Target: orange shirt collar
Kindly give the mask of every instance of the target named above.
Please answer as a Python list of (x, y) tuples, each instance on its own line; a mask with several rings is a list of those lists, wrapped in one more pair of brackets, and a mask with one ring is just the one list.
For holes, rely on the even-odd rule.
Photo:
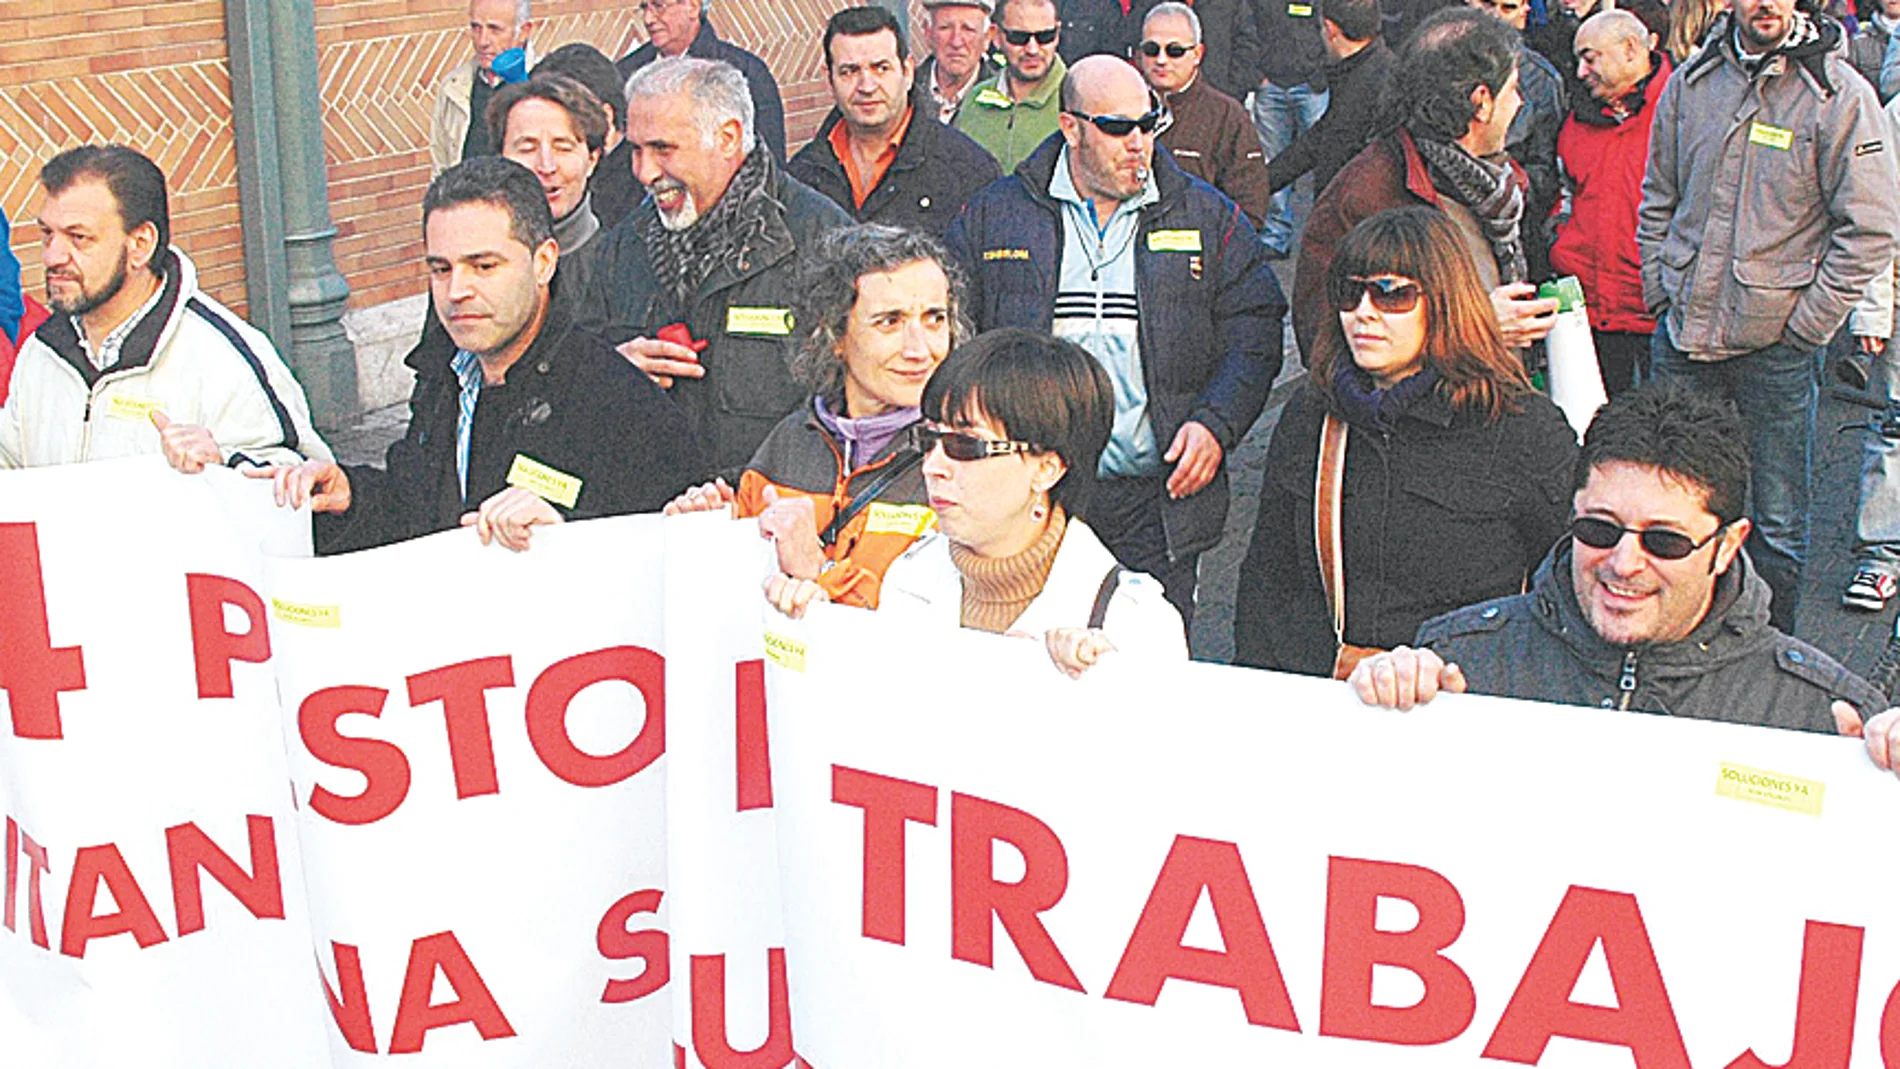
[(849, 129), (842, 117), (831, 129), (828, 140), (846, 175), (855, 206), (861, 209), (871, 192), (880, 184), (894, 162), (899, 147), (904, 141), (915, 115), (915, 108), (907, 105), (905, 115), (893, 139), (872, 163), (868, 175), (860, 174), (849, 145)]

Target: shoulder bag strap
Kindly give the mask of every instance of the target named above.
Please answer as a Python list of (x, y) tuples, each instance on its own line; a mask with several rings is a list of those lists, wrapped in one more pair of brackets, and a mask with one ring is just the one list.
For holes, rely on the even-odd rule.
[(1345, 583), (1341, 523), (1343, 482), (1348, 425), (1329, 412), (1325, 417), (1321, 431), (1315, 478), (1314, 519), (1315, 542), (1321, 579), (1337, 642), (1343, 642), (1345, 618)]
[(1120, 575), (1124, 569), (1118, 564), (1114, 564), (1107, 572), (1098, 590), (1092, 606), (1087, 625), (1090, 629), (1100, 629), (1103, 625), (1113, 595), (1118, 587)]
[(878, 478), (854, 495), (848, 505), (836, 512), (832, 520), (820, 535), (821, 545), (828, 548), (834, 544), (846, 526), (856, 515), (875, 501), (877, 497), (922, 462), (923, 454), (913, 451), (909, 451), (894, 458)]

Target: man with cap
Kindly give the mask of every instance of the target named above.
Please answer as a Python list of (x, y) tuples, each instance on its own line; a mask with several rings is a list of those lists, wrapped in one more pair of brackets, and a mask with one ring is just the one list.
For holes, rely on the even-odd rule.
[(915, 68), (915, 104), (947, 126), (952, 123), (961, 107), (979, 83), (993, 79), (1000, 69), (989, 57), (993, 0), (925, 0), (925, 41), (931, 53)]

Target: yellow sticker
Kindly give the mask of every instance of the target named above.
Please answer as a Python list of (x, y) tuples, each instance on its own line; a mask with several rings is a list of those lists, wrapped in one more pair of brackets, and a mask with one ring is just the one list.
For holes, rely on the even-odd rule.
[(550, 502), (570, 509), (574, 507), (582, 490), (583, 480), (540, 463), (523, 454), (516, 454), (506, 478), (506, 484), (528, 490)]
[(1028, 261), (1030, 257), (1029, 250), (1014, 248), (985, 249), (982, 253), (982, 259), (986, 262), (1005, 260), (1015, 260)]
[(1008, 108), (1014, 106), (1014, 101), (1010, 97), (993, 86), (986, 86), (978, 91), (974, 99), (979, 103), (987, 106)]
[(161, 407), (161, 402), (155, 399), (115, 393), (106, 398), (105, 415), (116, 420), (136, 422), (149, 422), (151, 413)]
[(1311, 17), (1315, 11), (1312, 5), (1300, 3), (1288, 3), (1287, 10), (1288, 15), (1295, 17)]
[(1824, 783), (1723, 762), (1719, 766), (1716, 793), (1720, 796), (1817, 816), (1821, 816), (1825, 787)]
[(767, 630), (763, 635), (766, 655), (773, 662), (789, 670), (800, 672), (805, 672), (807, 644)]
[(1168, 251), (1197, 253), (1203, 251), (1201, 230), (1196, 229), (1185, 230), (1157, 230), (1149, 232), (1147, 242), (1149, 251), (1154, 252)]
[(914, 538), (919, 537), (934, 525), (936, 518), (934, 511), (926, 505), (898, 505), (875, 501), (869, 506), (866, 528), (866, 534), (896, 534)]
[(1793, 132), (1788, 129), (1776, 127), (1759, 121), (1751, 122), (1749, 134), (1750, 143), (1787, 151), (1791, 146), (1793, 139)]
[(271, 612), (274, 617), (286, 623), (313, 628), (337, 629), (341, 627), (340, 607), (333, 605), (310, 605), (287, 602), (276, 598), (271, 598)]
[(732, 334), (775, 336), (789, 336), (795, 323), (793, 313), (787, 308), (733, 306), (728, 308), (725, 332)]

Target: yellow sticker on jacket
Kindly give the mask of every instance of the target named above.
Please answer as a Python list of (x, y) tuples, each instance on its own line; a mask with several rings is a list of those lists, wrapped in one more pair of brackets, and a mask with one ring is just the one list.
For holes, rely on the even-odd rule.
[(784, 668), (803, 673), (806, 668), (807, 644), (767, 630), (763, 636), (766, 655), (770, 660)]
[(1311, 5), (1302, 3), (1289, 3), (1287, 7), (1287, 12), (1289, 16), (1298, 17), (1311, 17), (1314, 13), (1315, 8)]
[(1723, 762), (1719, 766), (1716, 792), (1719, 796), (1773, 807), (1819, 817), (1822, 811), (1825, 785), (1819, 782)]
[(1791, 130), (1770, 125), (1759, 121), (1751, 122), (1749, 134), (1750, 143), (1787, 151), (1792, 146), (1793, 134)]
[(1203, 251), (1201, 230), (1196, 229), (1158, 230), (1149, 232), (1147, 242), (1149, 252), (1182, 252), (1197, 253)]
[(272, 597), (271, 602), (271, 614), (283, 622), (305, 627), (331, 629), (337, 629), (341, 626), (340, 607), (335, 605), (312, 605), (288, 602)]
[(867, 522), (865, 530), (867, 534), (891, 534), (917, 538), (934, 526), (936, 518), (934, 511), (926, 505), (900, 505), (874, 501), (867, 510)]
[(550, 502), (570, 509), (574, 507), (582, 490), (583, 480), (543, 464), (519, 452), (511, 464), (506, 480), (507, 485), (523, 488)]
[(776, 336), (787, 336), (791, 334), (794, 324), (794, 316), (789, 308), (731, 306), (728, 310), (725, 330), (729, 334)]
[(161, 401), (151, 398), (115, 393), (106, 398), (104, 415), (112, 419), (133, 422), (149, 422), (151, 413), (161, 407)]
[(1031, 258), (1029, 250), (1016, 248), (997, 248), (984, 250), (981, 255), (984, 262), (990, 262), (1006, 260), (1014, 260), (1027, 261)]
[(993, 86), (985, 86), (976, 93), (974, 100), (978, 103), (992, 107), (1010, 108), (1014, 106), (1014, 101), (1005, 93)]

